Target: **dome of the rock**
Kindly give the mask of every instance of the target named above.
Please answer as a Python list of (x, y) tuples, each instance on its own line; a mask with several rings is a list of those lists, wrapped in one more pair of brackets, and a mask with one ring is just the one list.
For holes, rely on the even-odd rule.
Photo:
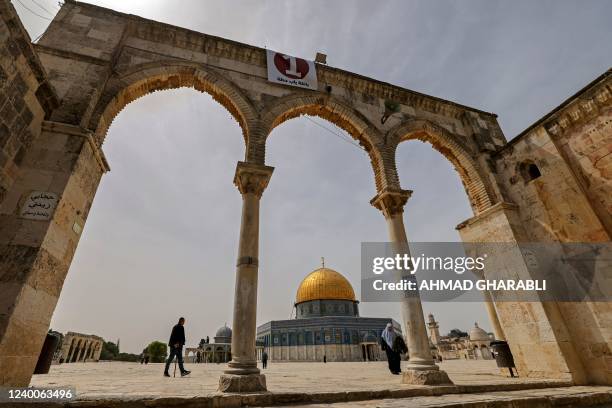
[(353, 288), (349, 281), (341, 274), (334, 270), (323, 267), (312, 272), (304, 278), (297, 291), (296, 300), (295, 304), (315, 300), (343, 300), (356, 301)]

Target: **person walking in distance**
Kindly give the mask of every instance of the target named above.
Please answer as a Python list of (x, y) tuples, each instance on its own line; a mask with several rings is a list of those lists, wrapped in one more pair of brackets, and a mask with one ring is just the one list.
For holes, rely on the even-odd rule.
[(262, 368), (265, 369), (267, 368), (268, 356), (267, 352), (264, 350), (262, 354)]
[(170, 353), (165, 365), (164, 376), (166, 377), (170, 377), (168, 370), (171, 363), (176, 356), (182, 377), (190, 374), (190, 371), (184, 369), (183, 363), (182, 350), (185, 343), (185, 333), (184, 328), (185, 318), (180, 316), (178, 323), (173, 327), (169, 341)]

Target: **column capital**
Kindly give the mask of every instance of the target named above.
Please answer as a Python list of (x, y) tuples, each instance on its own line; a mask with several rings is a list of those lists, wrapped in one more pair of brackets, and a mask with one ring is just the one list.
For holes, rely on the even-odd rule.
[(413, 190), (393, 189), (385, 189), (377, 194), (370, 202), (371, 205), (383, 212), (384, 216), (388, 218), (402, 213), (405, 205), (412, 194)]
[(250, 163), (239, 161), (236, 168), (236, 172), (234, 178), (234, 182), (241, 194), (252, 193), (261, 198), (263, 192), (267, 186), (273, 172), (274, 167)]

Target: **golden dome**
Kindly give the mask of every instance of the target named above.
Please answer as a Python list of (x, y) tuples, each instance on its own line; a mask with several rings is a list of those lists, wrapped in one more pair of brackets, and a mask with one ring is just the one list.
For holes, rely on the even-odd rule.
[(343, 300), (356, 301), (354, 291), (350, 283), (343, 275), (338, 272), (328, 268), (322, 267), (310, 273), (301, 283), (298, 289), (296, 297), (296, 304), (308, 301), (324, 299)]

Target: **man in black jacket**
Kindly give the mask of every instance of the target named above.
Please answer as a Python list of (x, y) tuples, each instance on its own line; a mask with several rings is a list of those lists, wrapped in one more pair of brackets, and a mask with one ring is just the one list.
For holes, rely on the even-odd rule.
[(181, 373), (181, 377), (190, 374), (190, 371), (185, 370), (183, 365), (182, 348), (185, 343), (185, 335), (184, 328), (185, 318), (181, 317), (178, 323), (173, 327), (170, 338), (168, 343), (170, 350), (169, 356), (166, 362), (164, 374), (165, 377), (170, 377), (168, 370), (170, 365), (176, 355)]

